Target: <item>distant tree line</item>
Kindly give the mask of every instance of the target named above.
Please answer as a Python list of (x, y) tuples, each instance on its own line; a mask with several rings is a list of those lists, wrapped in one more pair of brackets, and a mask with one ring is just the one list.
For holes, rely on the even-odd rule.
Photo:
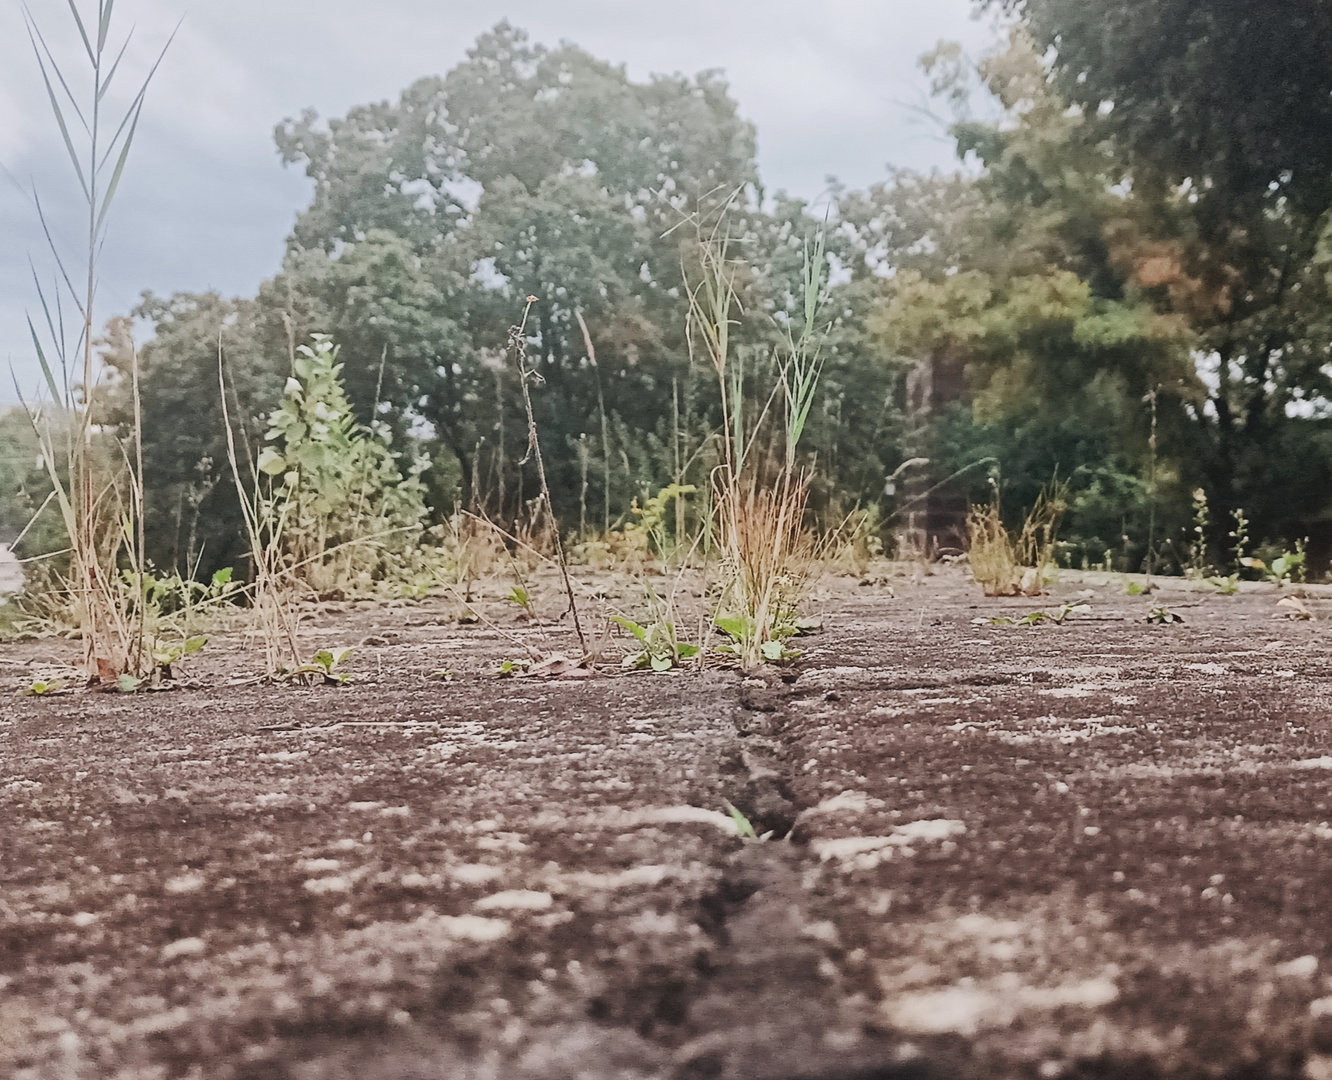
[[(1233, 512), (1244, 510), (1256, 540), (1332, 542), (1332, 296), (1332, 88), (1321, 44), (1332, 36), (1332, 11), (1315, 0), (1284, 0), (1262, 10), (1184, 0), (1017, 0), (1008, 46), (975, 64), (947, 45), (923, 59), (959, 154), (979, 166), (962, 174), (895, 172), (867, 191), (834, 190), (829, 212), (763, 189), (755, 162), (755, 133), (716, 74), (637, 81), (571, 45), (546, 50), (504, 22), (482, 37), (456, 69), (323, 124), (311, 112), (275, 130), (283, 160), (304, 167), (316, 190), (290, 235), (282, 270), (245, 300), (206, 294), (146, 295), (136, 313), (156, 326), (141, 358), (150, 549), (158, 565), (211, 569), (240, 559), (240, 515), (226, 457), (217, 375), (220, 349), (232, 413), (255, 448), (282, 393), (295, 347), (322, 332), (338, 343), (348, 395), (359, 418), (409, 458), (429, 458), (421, 477), (437, 518), (467, 506), (507, 521), (521, 520), (535, 491), (517, 382), (503, 346), (527, 296), (535, 296), (532, 351), (544, 382), (535, 399), (559, 519), (598, 530), (623, 519), (631, 503), (674, 481), (705, 484), (718, 417), (713, 377), (691, 361), (686, 326), (695, 214), (734, 196), (726, 227), (745, 263), (740, 347), (760, 401), (772, 376), (766, 362), (797, 306), (804, 250), (822, 229), (831, 255), (823, 381), (806, 439), (820, 479), (814, 510), (829, 522), (857, 506), (874, 509), (887, 532), (902, 504), (884, 483), (906, 457), (929, 457), (934, 474), (979, 501), (998, 491), (1006, 513), (1017, 517), (1053, 476), (1071, 484), (1064, 558), (1131, 569), (1180, 563), (1192, 491), (1203, 487), (1213, 504), (1211, 544), (1221, 562)], [(905, 414), (906, 374), (920, 362), (952, 364), (964, 372), (965, 391), (921, 426)], [(19, 458), (0, 483), (39, 497)], [(107, 423), (131, 420), (124, 381)], [(125, 350), (107, 347), (108, 364), (125, 369)]]

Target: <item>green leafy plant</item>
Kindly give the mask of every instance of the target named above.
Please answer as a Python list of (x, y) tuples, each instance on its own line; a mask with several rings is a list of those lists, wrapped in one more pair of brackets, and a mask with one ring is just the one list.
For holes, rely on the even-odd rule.
[(528, 670), (531, 666), (531, 660), (517, 658), (519, 659), (503, 659), (494, 674), (500, 678), (512, 678)]
[(348, 684), (351, 680), (351, 675), (340, 667), (353, 653), (353, 648), (348, 647), (336, 650), (319, 650), (314, 654), (309, 662), (301, 665), (288, 674), (290, 678), (316, 677), (326, 684), (339, 686)]
[(1207, 544), (1206, 535), (1210, 522), (1209, 504), (1205, 490), (1199, 487), (1193, 492), (1192, 499), (1193, 518), (1188, 551), (1188, 560), (1185, 569), (1186, 577), (1193, 579), (1205, 579), (1212, 576), (1213, 571), (1207, 559)]
[(164, 680), (171, 680), (173, 676), (173, 666), (202, 650), (207, 644), (208, 638), (199, 634), (170, 644), (153, 643), (150, 654), (157, 675)]
[(297, 347), (281, 401), (270, 416), (266, 442), (254, 466), (269, 485), (270, 513), (281, 516), (281, 549), (288, 572), (320, 593), (365, 591), (377, 580), (412, 580), (422, 574), (420, 542), (427, 517), (421, 473), (429, 461), (415, 461), (404, 476), (397, 456), (376, 433), (356, 422), (343, 382), (337, 349), (328, 335), (314, 334), (310, 344)]
[(1146, 618), (1147, 622), (1155, 624), (1170, 624), (1183, 623), (1184, 619), (1178, 613), (1174, 612), (1167, 606), (1163, 604), (1151, 608)]
[(521, 608), (529, 618), (534, 618), (531, 597), (527, 591), (522, 585), (512, 587), (511, 594), (505, 599)]
[(761, 629), (755, 621), (745, 616), (720, 616), (714, 619), (714, 626), (727, 636), (728, 640), (714, 650), (720, 655), (735, 657), (743, 662), (748, 650), (756, 644), (759, 656), (766, 662), (777, 662), (796, 659), (802, 655), (802, 651), (788, 646), (786, 641), (800, 632), (792, 619), (784, 619), (776, 625)]
[(59, 679), (37, 680), (17, 692), (22, 696), (51, 696), (68, 692), (69, 688), (65, 680)]
[(994, 626), (1003, 625), (1032, 626), (1047, 622), (1062, 625), (1066, 619), (1072, 615), (1090, 612), (1090, 606), (1084, 603), (1068, 602), (1052, 613), (1044, 610), (1034, 611), (1018, 618), (1002, 617), (995, 617), (982, 621)]
[(1295, 552), (1282, 551), (1268, 562), (1261, 558), (1254, 557), (1243, 559), (1243, 565), (1247, 568), (1257, 571), (1264, 580), (1280, 585), (1305, 581), (1306, 553), (1306, 542), (1302, 540), (1296, 542)]
[(646, 627), (624, 616), (612, 615), (610, 620), (629, 632), (641, 648), (623, 658), (622, 665), (628, 668), (664, 672), (676, 667), (683, 661), (694, 659), (701, 654), (701, 646), (679, 641), (674, 622), (664, 617), (658, 619)]

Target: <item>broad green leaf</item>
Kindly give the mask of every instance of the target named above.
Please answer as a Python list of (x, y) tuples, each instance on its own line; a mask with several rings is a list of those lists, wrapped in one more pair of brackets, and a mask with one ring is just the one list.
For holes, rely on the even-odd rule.
[(212, 578), (212, 584), (214, 588), (220, 588), (232, 582), (233, 572), (233, 567), (223, 567), (213, 573)]
[(761, 646), (761, 652), (764, 658), (769, 661), (778, 661), (782, 659), (786, 651), (783, 644), (780, 640), (764, 641)]
[(188, 639), (184, 645), (184, 655), (190, 655), (199, 651), (204, 648), (208, 640), (206, 636), (196, 636)]
[(624, 616), (614, 615), (610, 620), (616, 623), (629, 632), (640, 642), (646, 644), (647, 638), (647, 631), (640, 625)]
[(261, 451), (256, 465), (259, 470), (269, 476), (276, 476), (284, 472), (287, 468), (287, 463), (284, 457), (272, 447), (266, 447)]
[(680, 659), (691, 659), (699, 655), (701, 651), (701, 647), (697, 645), (681, 643), (677, 647), (677, 653)]
[(651, 669), (656, 672), (665, 672), (670, 670), (673, 666), (673, 660), (668, 656), (651, 656), (650, 661)]
[(123, 673), (118, 677), (116, 683), (117, 691), (123, 693), (133, 693), (138, 690), (142, 681), (134, 676), (127, 673)]
[(733, 639), (739, 640), (746, 636), (751, 621), (742, 617), (719, 617), (714, 620), (716, 626)]

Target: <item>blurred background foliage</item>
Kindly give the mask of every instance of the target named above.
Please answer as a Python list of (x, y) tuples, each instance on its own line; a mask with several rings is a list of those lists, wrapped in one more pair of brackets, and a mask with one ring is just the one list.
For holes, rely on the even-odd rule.
[[(684, 323), (696, 233), (681, 227), (687, 216), (732, 198), (727, 228), (744, 262), (738, 355), (749, 357), (755, 399), (764, 398), (766, 362), (798, 307), (804, 250), (823, 230), (831, 260), (823, 377), (805, 438), (818, 473), (810, 510), (826, 526), (871, 507), (889, 542), (904, 506), (901, 488), (886, 482), (908, 456), (929, 458), (931, 476), (976, 502), (998, 494), (1005, 516), (1016, 520), (1055, 477), (1071, 486), (1061, 557), (1068, 564), (1143, 570), (1181, 567), (1193, 490), (1208, 494), (1215, 564), (1222, 566), (1235, 511), (1245, 512), (1253, 540), (1289, 545), (1308, 535), (1315, 565), (1332, 547), (1332, 297), (1332, 114), (1325, 56), (1332, 12), (1316, 0), (1290, 0), (1262, 16), (1190, 0), (1014, 0), (1007, 47), (975, 62), (947, 43), (922, 59), (940, 116), (967, 168), (951, 174), (895, 171), (865, 192), (832, 185), (829, 203), (815, 207), (764, 188), (756, 168), (756, 135), (715, 73), (641, 81), (569, 44), (544, 49), (504, 22), (479, 39), (458, 68), (325, 123), (311, 112), (276, 127), (278, 152), (314, 180), (314, 198), (294, 223), (282, 269), (250, 298), (146, 294), (134, 314), (155, 328), (140, 352), (149, 551), (156, 566), (209, 572), (242, 560), (241, 515), (228, 470), (218, 378), (220, 352), (232, 416), (256, 454), (303, 342), (324, 333), (334, 342), (354, 419), (412, 466), (436, 524), (464, 507), (511, 525), (523, 521), (536, 490), (516, 373), (504, 359), (507, 330), (533, 295), (531, 354), (544, 381), (534, 399), (559, 519), (599, 532), (671, 482), (706, 486), (719, 419), (714, 376), (691, 360)], [(12, 541), (45, 496), (25, 416), (0, 417), (0, 542)], [(130, 425), (128, 319), (109, 326), (101, 348), (113, 388), (102, 424)], [(908, 376), (926, 364), (962, 372), (957, 392), (927, 414), (910, 414)], [(26, 534), (21, 554), (61, 547), (54, 514)]]

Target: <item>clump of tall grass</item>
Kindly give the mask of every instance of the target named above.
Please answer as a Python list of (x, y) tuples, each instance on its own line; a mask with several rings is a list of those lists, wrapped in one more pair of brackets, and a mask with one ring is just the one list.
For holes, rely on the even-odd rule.
[[(821, 547), (803, 526), (812, 471), (799, 460), (798, 451), (821, 374), (819, 315), (825, 280), (826, 259), (821, 237), (805, 250), (800, 317), (787, 323), (785, 348), (772, 354), (774, 386), (751, 420), (746, 414), (744, 365), (731, 337), (740, 309), (738, 286), (743, 263), (732, 255), (733, 241), (726, 231), (729, 201), (706, 230), (701, 217), (692, 219), (698, 231), (695, 272), (689, 288), (688, 337), (692, 355), (710, 363), (717, 377), (722, 419), (717, 464), (712, 473), (715, 540), (721, 555), (721, 580), (714, 622), (732, 638), (730, 647), (747, 669), (788, 654), (783, 642), (794, 630), (797, 610)], [(780, 409), (779, 452), (769, 427)]]
[[(86, 209), (86, 239), (79, 266), (62, 255), (36, 189), (31, 197), (57, 269), (55, 289), (47, 291), (34, 271), (44, 335), (29, 316), (28, 327), (49, 397), (45, 403), (25, 404), (68, 538), (69, 571), (60, 588), (84, 645), (84, 669), (90, 681), (115, 684), (123, 676), (140, 676), (146, 663), (144, 633), (146, 567), (144, 559), (142, 423), (139, 396), (137, 354), (131, 354), (129, 367), (134, 419), (130, 437), (116, 440), (95, 421), (102, 394), (93, 330), (99, 262), (110, 209), (121, 182), (152, 77), (166, 52), (165, 46), (123, 111), (108, 116), (109, 97), (129, 44), (128, 36), (118, 50), (110, 44), (114, 0), (97, 0), (95, 19), (85, 20), (74, 0), (68, 4), (90, 69), (91, 84), (85, 97), (77, 96), (38, 25), (25, 10), (26, 27), (40, 74)], [(65, 303), (72, 302), (76, 318), (67, 326)]]
[(998, 497), (988, 504), (971, 506), (968, 516), (969, 561), (973, 577), (987, 596), (1035, 596), (1043, 592), (1055, 568), (1055, 550), (1058, 528), (1067, 506), (1068, 485), (1055, 481), (1041, 491), (1018, 532), (1012, 534), (1003, 524)]

